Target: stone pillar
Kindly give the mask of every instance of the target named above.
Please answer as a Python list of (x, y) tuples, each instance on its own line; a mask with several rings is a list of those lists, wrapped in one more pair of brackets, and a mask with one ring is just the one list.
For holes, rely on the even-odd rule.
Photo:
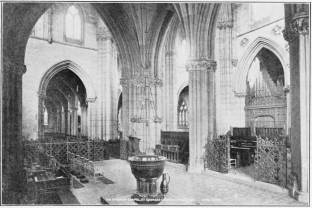
[(189, 104), (189, 129), (190, 139), (189, 150), (190, 154), (189, 163), (189, 172), (199, 172), (204, 169), (203, 159), (205, 151), (204, 147), (206, 143), (207, 139), (211, 139), (211, 136), (215, 136), (216, 132), (215, 101), (215, 78), (216, 62), (213, 60), (203, 59), (198, 60), (194, 60), (187, 63), (187, 69), (189, 72)]
[(61, 128), (60, 126), (61, 130), (61, 133), (64, 134), (66, 133), (65, 127), (66, 128), (65, 113), (62, 108), (61, 110)]
[(128, 155), (128, 149), (126, 145), (125, 144), (129, 141), (129, 140), (128, 136), (131, 135), (131, 130), (132, 124), (130, 121), (130, 98), (129, 100), (130, 94), (130, 86), (127, 78), (121, 78), (120, 81), (120, 83), (122, 87), (122, 110), (121, 108), (122, 114), (122, 121), (121, 121), (123, 129), (123, 135), (121, 139), (124, 142), (120, 142), (125, 145), (120, 148), (120, 155), (121, 159), (127, 159)]
[(61, 131), (60, 132), (61, 122), (61, 111), (58, 107), (56, 110), (57, 115), (56, 116), (57, 121), (56, 122), (56, 127), (55, 132), (60, 133)]
[(116, 123), (116, 119), (113, 114), (114, 110), (114, 103), (117, 99), (117, 94), (113, 93), (114, 83), (114, 78), (116, 67), (115, 63), (117, 60), (114, 56), (114, 48), (111, 35), (108, 30), (105, 26), (97, 28), (97, 49), (98, 75), (98, 79), (96, 83), (100, 92), (99, 91), (97, 102), (97, 113), (98, 121), (97, 136), (105, 140), (113, 139), (114, 135), (117, 135), (117, 129), (114, 128), (114, 124)]
[(69, 111), (70, 110), (66, 109), (64, 111), (64, 133), (66, 134), (70, 134), (69, 129), (71, 128), (68, 126), (70, 118), (68, 115), (69, 115)]
[(176, 75), (174, 72), (175, 68), (174, 64), (174, 60), (175, 56), (174, 51), (170, 50), (169, 50), (165, 52), (165, 72), (164, 79), (165, 85), (164, 83), (165, 90), (164, 88), (165, 94), (165, 98), (164, 103), (167, 103), (163, 106), (165, 106), (165, 111), (163, 115), (165, 118), (165, 129), (163, 130), (171, 131), (175, 130), (177, 125), (178, 124), (174, 123), (177, 110), (175, 107), (176, 107), (175, 103), (177, 102), (177, 97), (175, 92), (174, 91), (174, 78)]
[(71, 110), (68, 109), (67, 112), (67, 133), (68, 135), (72, 135), (72, 126), (71, 125), (72, 121), (72, 117), (71, 114), (72, 116)]
[(19, 63), (13, 62), (11, 60), (4, 58), (3, 62), (2, 79), (2, 138), (2, 159), (2, 173), (4, 177), (9, 179), (7, 180), (8, 188), (18, 189), (21, 188), (22, 182), (25, 179), (21, 176), (23, 165), (22, 159), (23, 154), (21, 154), (22, 150), (22, 76), (26, 71), (26, 67), (23, 63)]
[(79, 107), (81, 107), (81, 135), (86, 136), (88, 135), (87, 126), (88, 122), (87, 121), (88, 118), (87, 113), (87, 105), (85, 104), (83, 104)]
[(96, 137), (95, 130), (95, 123), (97, 122), (96, 118), (96, 114), (94, 114), (94, 113), (96, 106), (96, 102), (95, 104), (96, 98), (86, 98), (87, 106), (88, 104), (87, 113), (87, 134), (90, 139), (94, 139)]
[(74, 107), (72, 107), (71, 110), (71, 135), (77, 135), (78, 121), (78, 117), (77, 112), (78, 108)]
[(289, 136), (290, 132), (291, 124), (291, 102), (290, 89), (290, 85), (287, 85), (286, 87), (285, 85), (284, 92), (286, 96), (287, 107), (286, 112), (286, 127), (285, 132), (286, 130), (285, 134)]
[[(218, 30), (216, 31), (217, 35), (217, 41), (218, 47), (217, 54), (218, 70), (216, 73), (216, 81), (217, 85), (216, 89), (217, 91), (216, 95), (217, 109), (217, 135), (226, 134), (230, 130), (230, 126), (237, 124), (236, 117), (237, 119), (237, 110), (233, 104), (237, 105), (237, 98), (234, 97), (232, 80), (234, 76), (234, 71), (232, 62), (233, 58), (232, 53), (232, 35), (233, 21), (231, 3), (225, 3), (221, 6), (218, 18), (217, 26)], [(244, 106), (242, 106), (241, 110), (244, 111)]]
[(38, 99), (39, 97), (38, 102), (38, 139), (43, 139), (44, 137), (44, 111), (45, 107), (44, 107), (46, 96), (44, 93), (38, 93)]
[(293, 187), (294, 191), (290, 192), (290, 195), (300, 201), (307, 203), (309, 202), (309, 151), (310, 133), (309, 135), (310, 123), (309, 117), (310, 109), (310, 95), (309, 93), (311, 88), (310, 71), (310, 57), (311, 59), (310, 48), (309, 21), (309, 4), (285, 4), (285, 23), (284, 38), (289, 44), (290, 65), (291, 107), (291, 127), (290, 131), (291, 151), (291, 158), (293, 181)]

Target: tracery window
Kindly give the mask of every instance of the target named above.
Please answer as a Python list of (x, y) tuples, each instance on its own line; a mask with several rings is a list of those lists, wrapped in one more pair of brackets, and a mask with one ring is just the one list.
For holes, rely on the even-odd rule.
[(178, 107), (178, 127), (181, 128), (188, 128), (188, 108), (186, 102), (183, 100), (181, 100)]
[(82, 43), (82, 35), (83, 31), (82, 16), (80, 11), (76, 6), (72, 5), (67, 9), (65, 17), (65, 41), (68, 42), (81, 45)]

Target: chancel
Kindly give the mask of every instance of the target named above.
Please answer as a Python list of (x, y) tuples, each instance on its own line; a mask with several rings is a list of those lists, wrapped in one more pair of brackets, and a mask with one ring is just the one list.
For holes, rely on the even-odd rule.
[(1, 101), (2, 129), (2, 205), (139, 205), (220, 205), (305, 206), (309, 204), (310, 98), (311, 75), (310, 70), (310, 3), (220, 2), (153, 2), (124, 2), (120, 3), (98, 2), (2, 2), (2, 39)]

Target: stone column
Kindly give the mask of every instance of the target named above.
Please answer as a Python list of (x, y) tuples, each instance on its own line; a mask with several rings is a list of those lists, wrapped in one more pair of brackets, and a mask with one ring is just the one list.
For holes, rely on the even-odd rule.
[(66, 134), (70, 134), (69, 129), (71, 128), (68, 126), (70, 118), (68, 115), (69, 115), (69, 111), (70, 110), (66, 109), (64, 111), (64, 133)]
[(189, 129), (190, 139), (189, 150), (190, 154), (189, 163), (189, 172), (199, 172), (204, 169), (203, 159), (205, 151), (204, 147), (206, 143), (207, 139), (211, 139), (211, 136), (215, 136), (216, 131), (215, 102), (215, 77), (216, 63), (214, 60), (202, 59), (197, 60), (192, 60), (187, 63), (187, 69), (189, 72), (189, 94), (190, 98), (189, 103)]
[(81, 135), (86, 136), (88, 135), (87, 126), (88, 122), (87, 121), (88, 118), (87, 113), (87, 108), (88, 108), (87, 104), (81, 104), (80, 108), (81, 106)]
[(177, 110), (175, 107), (176, 107), (175, 103), (177, 102), (177, 97), (174, 91), (174, 76), (176, 75), (174, 72), (175, 68), (174, 64), (174, 60), (175, 56), (174, 51), (170, 50), (169, 50), (165, 52), (165, 76), (164, 74), (165, 87), (164, 92), (165, 90), (165, 99), (164, 103), (167, 103), (163, 106), (165, 106), (165, 111), (163, 115), (165, 118), (165, 123), (166, 125), (164, 130), (171, 131), (175, 130), (177, 125), (178, 124), (174, 123)]
[(114, 69), (115, 71), (115, 63), (117, 60), (114, 56), (113, 44), (111, 35), (106, 27), (99, 27), (97, 30), (97, 48), (98, 76), (99, 74), (97, 83), (99, 91), (97, 102), (98, 106), (97, 107), (98, 124), (100, 124), (98, 127), (97, 133), (99, 137), (105, 140), (113, 139), (113, 135), (117, 135), (117, 129), (113, 128), (115, 120), (113, 116), (114, 108), (113, 104), (117, 99), (117, 94), (113, 93)]
[(286, 112), (286, 127), (285, 132), (286, 130), (285, 134), (289, 136), (290, 132), (291, 124), (291, 102), (290, 89), (290, 85), (287, 85), (286, 87), (285, 85), (284, 92), (286, 96), (287, 107)]
[(60, 133), (61, 131), (60, 132), (61, 122), (61, 111), (59, 107), (56, 109), (57, 117), (56, 115), (56, 119), (57, 119), (55, 132)]
[[(218, 48), (217, 52), (218, 56), (217, 60), (218, 64), (218, 71), (216, 72), (217, 94), (216, 92), (217, 112), (217, 135), (226, 134), (230, 130), (230, 126), (237, 124), (236, 117), (237, 119), (237, 110), (233, 104), (237, 105), (237, 98), (234, 97), (232, 80), (233, 80), (234, 71), (232, 62), (233, 58), (232, 51), (232, 35), (233, 21), (231, 3), (224, 3), (221, 7), (219, 13), (217, 25), (218, 30), (216, 31), (217, 35), (217, 39)], [(244, 106), (242, 106), (240, 110), (244, 111)]]
[(311, 88), (310, 71), (310, 61), (311, 56), (310, 51), (309, 20), (309, 4), (285, 4), (285, 25), (284, 36), (285, 40), (289, 42), (290, 68), (291, 104), (291, 128), (290, 132), (291, 148), (291, 158), (293, 181), (293, 187), (294, 191), (289, 193), (290, 195), (300, 201), (307, 203), (309, 202), (309, 151), (310, 133), (309, 135), (310, 123), (309, 117), (310, 109), (310, 92)]
[(122, 140), (121, 143), (125, 146), (121, 146), (120, 153), (121, 160), (122, 159), (127, 159), (128, 155), (128, 149), (126, 145), (125, 145), (129, 140), (128, 136), (131, 135), (131, 128), (132, 124), (130, 120), (130, 98), (129, 100), (130, 94), (130, 88), (129, 79), (125, 78), (121, 78), (120, 81), (120, 83), (122, 87), (122, 121), (121, 121), (123, 129), (123, 135), (121, 139)]
[(38, 93), (38, 99), (39, 97), (38, 102), (38, 139), (43, 139), (44, 137), (44, 111), (45, 107), (44, 107), (46, 96), (44, 93)]
[(87, 106), (88, 104), (87, 113), (87, 134), (90, 139), (94, 139), (96, 137), (95, 130), (95, 123), (97, 122), (96, 118), (96, 114), (94, 114), (94, 113), (96, 106), (96, 102), (95, 104), (96, 98), (86, 98)]
[(22, 63), (17, 63), (5, 58), (3, 59), (2, 81), (2, 140), (2, 173), (5, 178), (8, 178), (7, 185), (8, 183), (8, 188), (19, 189), (21, 186), (24, 179), (21, 175), (23, 166), (22, 160), (23, 160), (21, 152), (22, 152), (22, 77), (26, 70), (26, 66)]
[(67, 112), (67, 133), (68, 135), (72, 135), (72, 126), (71, 125), (72, 121), (72, 117), (71, 114), (72, 116), (71, 110), (68, 109)]
[(74, 107), (72, 107), (71, 110), (71, 135), (77, 135), (78, 122), (78, 118), (77, 113), (78, 108)]
[(66, 133), (65, 127), (66, 127), (65, 115), (65, 111), (64, 113), (63, 109), (61, 109), (61, 127), (60, 127), (61, 129), (61, 133), (64, 134)]

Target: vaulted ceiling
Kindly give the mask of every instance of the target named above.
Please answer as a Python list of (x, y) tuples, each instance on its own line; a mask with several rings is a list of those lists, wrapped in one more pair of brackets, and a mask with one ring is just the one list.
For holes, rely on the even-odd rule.
[[(218, 4), (181, 4), (161, 3), (91, 3), (92, 6), (105, 23), (113, 37), (117, 46), (123, 76), (135, 76), (141, 73), (142, 67), (149, 68), (152, 72), (157, 69), (156, 59), (169, 27), (171, 21), (176, 14), (182, 22), (183, 28), (186, 32), (186, 37), (190, 42), (194, 43), (192, 47), (195, 52), (203, 56), (210, 53), (212, 49), (206, 49), (210, 44), (211, 39), (206, 33), (211, 32), (211, 26), (209, 18), (213, 19), (218, 9)], [(52, 3), (4, 3), (3, 11), (3, 41), (4, 57), (12, 60), (11, 61), (23, 63), (27, 41), (33, 27), (42, 14), (54, 4)], [(193, 22), (185, 18), (189, 10), (195, 18)], [(192, 38), (198, 33), (199, 40)]]

